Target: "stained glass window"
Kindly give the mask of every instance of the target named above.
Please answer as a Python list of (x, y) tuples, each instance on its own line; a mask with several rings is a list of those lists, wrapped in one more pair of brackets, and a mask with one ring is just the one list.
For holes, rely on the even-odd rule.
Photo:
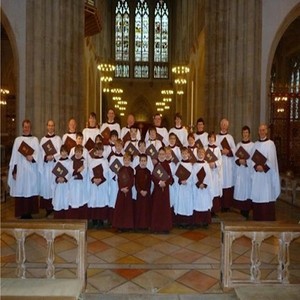
[(296, 57), (298, 58), (293, 59), (292, 64), (293, 64), (292, 69), (290, 80), (290, 92), (293, 96), (294, 95), (291, 99), (290, 106), (290, 119), (293, 120), (299, 120), (300, 118), (300, 100), (299, 96), (300, 90), (300, 57)]
[(169, 77), (169, 11), (166, 0), (148, 1), (150, 0), (116, 0), (115, 17), (115, 56), (116, 64), (115, 77), (154, 78), (160, 79)]
[(129, 72), (130, 50), (130, 13), (128, 3), (126, 0), (119, 0), (116, 7), (115, 14), (115, 54), (116, 66), (115, 73), (116, 77), (129, 77)]

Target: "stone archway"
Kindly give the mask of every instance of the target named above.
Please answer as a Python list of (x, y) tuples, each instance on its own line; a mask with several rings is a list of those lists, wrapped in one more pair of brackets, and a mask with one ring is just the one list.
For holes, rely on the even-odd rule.
[(10, 93), (5, 95), (1, 94), (1, 161), (1, 165), (7, 165), (11, 151), (12, 146), (17, 133), (18, 124), (20, 124), (18, 109), (19, 104), (18, 103), (19, 95), (18, 84), (19, 78), (18, 74), (19, 66), (17, 46), (15, 36), (7, 17), (1, 9), (1, 89), (6, 89)]

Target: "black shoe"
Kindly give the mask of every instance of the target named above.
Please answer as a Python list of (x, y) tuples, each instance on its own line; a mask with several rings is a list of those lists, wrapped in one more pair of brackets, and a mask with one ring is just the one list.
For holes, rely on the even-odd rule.
[(241, 215), (246, 218), (247, 221), (249, 218), (249, 211), (245, 210), (241, 210)]
[(221, 210), (221, 212), (228, 212), (229, 210), (229, 208), (226, 208), (222, 207)]
[(46, 218), (53, 213), (53, 212), (52, 208), (51, 210), (46, 210)]
[(20, 219), (33, 219), (32, 215), (29, 213), (25, 214), (23, 214)]

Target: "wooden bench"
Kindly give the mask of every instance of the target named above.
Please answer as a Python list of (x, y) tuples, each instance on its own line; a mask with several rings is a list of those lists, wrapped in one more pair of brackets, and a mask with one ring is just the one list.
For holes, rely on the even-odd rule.
[[(28, 299), (45, 299), (49, 300), (56, 299), (65, 300), (78, 299), (86, 286), (86, 272), (87, 268), (86, 257), (86, 238), (87, 222), (83, 220), (66, 220), (62, 221), (56, 220), (19, 220), (15, 221), (1, 222), (1, 233), (14, 237), (16, 241), (16, 278), (1, 278), (1, 300)], [(76, 278), (55, 278), (55, 238), (64, 235), (72, 238), (77, 242), (76, 270)], [(33, 234), (35, 234), (45, 239), (47, 244), (46, 251), (46, 261), (45, 278), (26, 278), (26, 261), (26, 239)], [(45, 263), (42, 264), (45, 268)]]
[[(226, 221), (221, 223), (221, 276), (221, 285), (224, 291), (241, 285), (274, 283), (289, 284), (289, 266), (290, 262), (289, 257), (289, 247), (291, 242), (300, 236), (300, 224), (289, 224), (278, 222), (258, 222), (252, 221), (248, 222), (234, 222)], [(250, 275), (249, 277), (245, 276), (242, 278), (233, 278), (233, 260), (232, 245), (235, 240), (244, 236), (251, 240), (251, 253), (250, 262), (248, 266)], [(275, 264), (275, 271), (277, 271), (277, 278), (273, 280), (261, 279), (261, 268), (260, 249), (262, 242), (272, 236), (276, 238), (278, 242), (278, 261), (277, 268)], [(235, 268), (239, 265), (235, 263)]]

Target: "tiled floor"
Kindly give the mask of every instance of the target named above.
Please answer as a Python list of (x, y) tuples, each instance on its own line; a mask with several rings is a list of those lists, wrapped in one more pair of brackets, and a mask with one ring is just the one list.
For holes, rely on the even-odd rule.
[[(197, 229), (191, 230), (175, 228), (168, 234), (134, 233), (136, 232), (117, 233), (111, 228), (97, 230), (93, 229), (88, 229), (88, 276), (87, 293), (118, 295), (134, 294), (179, 295), (216, 294), (225, 296), (220, 287), (220, 220), (245, 220), (234, 210), (227, 213), (220, 213), (218, 219), (206, 229)], [(235, 276), (247, 276), (249, 272), (251, 241), (243, 237), (234, 242), (233, 251), (233, 262), (246, 263), (246, 268), (233, 271)], [(270, 268), (273, 263), (276, 271), (277, 256), (276, 251), (277, 244), (274, 239), (270, 238), (262, 243), (261, 262), (269, 267), (261, 271), (263, 278), (274, 278), (276, 272)], [(15, 261), (13, 241), (11, 237), (3, 235), (1, 242), (1, 277), (15, 276), (10, 264)], [(56, 253), (56, 261), (67, 264), (75, 260), (74, 241), (70, 238), (62, 236), (56, 239), (55, 245)], [(300, 238), (291, 244), (290, 249), (291, 266), (290, 271), (290, 282), (300, 284)], [(44, 239), (34, 235), (28, 238), (27, 246), (30, 250), (29, 260), (34, 257), (35, 261), (45, 261), (44, 249), (46, 245)], [(277, 212), (277, 220), (300, 221), (300, 208), (293, 207), (282, 201), (278, 201), (276, 206)], [(1, 214), (2, 220), (13, 218), (14, 202), (9, 197), (6, 202), (1, 204)], [(55, 275), (65, 277), (73, 277), (75, 270), (57, 270)], [(34, 267), (28, 270), (28, 277), (37, 276), (41, 270)], [(42, 212), (34, 218), (43, 218)]]

